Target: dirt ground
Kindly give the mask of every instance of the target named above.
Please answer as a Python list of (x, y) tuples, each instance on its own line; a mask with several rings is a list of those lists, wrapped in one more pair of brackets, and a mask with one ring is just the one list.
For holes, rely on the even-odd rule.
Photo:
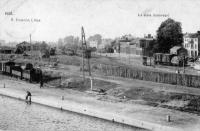
[[(199, 116), (200, 112), (200, 94), (194, 92), (197, 90), (200, 92), (200, 90), (195, 88), (194, 89), (190, 87), (181, 87), (174, 85), (163, 84), (159, 83), (149, 82), (137, 80), (129, 80), (121, 78), (120, 80), (115, 80), (98, 77), (95, 77), (93, 81), (93, 90), (99, 90), (101, 89), (105, 90), (107, 95), (99, 97), (99, 100), (116, 102), (135, 103), (145, 105), (151, 105), (149, 106), (168, 108), (183, 111), (198, 114)], [(63, 88), (68, 88), (82, 92), (85, 92), (90, 91), (90, 79), (86, 78), (85, 82), (80, 84), (80, 82), (77, 82), (75, 86), (71, 87), (65, 87)], [(81, 75), (76, 74), (78, 75), (73, 75), (65, 76), (65, 79), (73, 78), (74, 79), (82, 79)]]
[[(93, 82), (93, 89), (104, 89), (108, 95), (113, 97), (109, 97), (111, 101), (129, 102), (133, 102), (146, 105), (156, 106), (189, 112), (197, 114), (200, 114), (200, 92), (198, 96), (195, 92), (189, 93), (186, 91), (185, 92), (180, 88), (177, 89), (176, 85), (173, 86), (165, 84), (158, 84), (151, 82), (146, 82), (137, 80), (128, 81), (124, 79), (114, 81), (110, 79), (105, 79), (101, 78), (101, 79), (96, 78)], [(81, 76), (80, 67), (81, 61), (81, 57), (75, 56), (67, 56), (61, 55), (63, 56), (58, 56), (60, 63), (56, 71), (59, 72), (68, 74), (68, 78), (79, 77)], [(130, 65), (131, 63), (135, 66), (141, 66), (141, 57), (126, 59), (122, 57), (100, 56), (98, 55), (91, 59), (92, 64), (100, 63), (120, 65)], [(71, 89), (82, 92), (90, 91), (90, 80), (86, 79), (85, 83)], [(178, 67), (166, 67), (162, 68), (159, 65), (157, 69), (170, 71), (174, 71)], [(49, 61), (35, 61), (35, 63), (39, 63), (42, 65), (48, 65)], [(103, 96), (98, 99), (101, 100), (108, 100), (108, 97)], [(23, 61), (30, 62), (30, 60), (17, 59), (19, 61)], [(148, 69), (153, 67), (146, 67), (142, 67)], [(197, 89), (190, 88), (190, 90), (195, 90)], [(48, 69), (54, 71), (54, 69)], [(165, 88), (161, 87), (165, 86)]]
[(143, 87), (139, 87), (137, 88), (129, 89), (126, 91), (118, 95), (118, 97), (125, 97), (132, 100), (142, 100), (141, 104), (145, 104), (153, 106), (159, 106), (165, 108), (169, 108), (187, 112), (195, 113), (200, 115), (200, 96), (196, 95), (187, 94), (183, 93), (179, 93), (162, 91), (156, 91), (152, 89)]

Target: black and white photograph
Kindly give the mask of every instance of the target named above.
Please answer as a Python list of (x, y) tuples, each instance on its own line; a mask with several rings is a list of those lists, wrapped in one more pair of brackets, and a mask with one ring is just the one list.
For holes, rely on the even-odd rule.
[(200, 0), (0, 0), (0, 131), (200, 131)]

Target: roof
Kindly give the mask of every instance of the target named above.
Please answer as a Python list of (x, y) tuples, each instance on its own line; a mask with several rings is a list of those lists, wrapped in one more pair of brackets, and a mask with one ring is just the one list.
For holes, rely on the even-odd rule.
[(184, 36), (186, 38), (196, 38), (200, 36), (200, 34), (196, 33), (185, 33)]
[(25, 41), (22, 42), (16, 45), (17, 46), (25, 45), (29, 45), (31, 44)]
[(121, 44), (120, 47), (129, 47), (129, 44), (123, 43), (125, 44)]
[(15, 50), (15, 48), (13, 47), (2, 46), (1, 48), (0, 46), (0, 50)]
[(183, 47), (180, 46), (175, 46), (171, 48), (170, 51), (176, 51), (181, 48)]
[(181, 49), (183, 52), (183, 49), (185, 53), (183, 54), (187, 53), (187, 50), (184, 48), (180, 46), (174, 46), (174, 47), (170, 49), (170, 53), (173, 54), (175, 53), (176, 54), (179, 52), (177, 51)]
[(135, 38), (137, 39), (133, 39), (130, 43), (130, 45), (136, 44), (139, 43), (140, 39), (141, 38)]
[(136, 44), (132, 45), (130, 45), (130, 48), (136, 48)]
[(143, 40), (150, 41), (154, 40), (154, 38), (142, 38), (139, 40)]
[(121, 46), (124, 45), (129, 45), (131, 43), (129, 42), (122, 42), (121, 40), (120, 44)]

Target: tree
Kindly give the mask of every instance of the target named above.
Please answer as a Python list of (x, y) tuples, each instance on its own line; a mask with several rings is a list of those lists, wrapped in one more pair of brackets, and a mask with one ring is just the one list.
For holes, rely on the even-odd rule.
[(67, 37), (65, 37), (64, 40), (65, 46), (64, 44), (65, 49), (69, 49), (74, 51), (76, 53), (77, 50), (80, 45), (79, 37), (69, 36)]
[(182, 32), (181, 23), (173, 20), (174, 19), (169, 18), (168, 19), (161, 23), (161, 24), (157, 31), (157, 41), (154, 47), (154, 52), (170, 53), (169, 52), (170, 48), (172, 48), (174, 46), (181, 46), (181, 45), (183, 41), (183, 36)]
[(102, 36), (100, 34), (96, 34), (94, 35), (89, 37), (88, 40), (89, 41), (95, 41), (95, 39), (98, 43), (99, 46), (102, 42)]
[(66, 37), (62, 39), (60, 37), (58, 40), (58, 47), (63, 51), (61, 52), (66, 52), (68, 50), (72, 50), (75, 54), (77, 52), (78, 48), (82, 47), (81, 46), (79, 37), (71, 36), (66, 36)]
[(50, 58), (50, 51), (47, 49), (46, 49), (43, 56), (45, 58)]
[(114, 51), (114, 50), (111, 44), (107, 44), (106, 46), (105, 44), (105, 51), (108, 53), (113, 53)]
[(74, 36), (66, 36), (64, 39), (64, 43), (65, 45), (69, 45), (73, 44), (74, 38)]
[(64, 44), (62, 39), (60, 37), (58, 40), (58, 47), (61, 48), (63, 47), (63, 43)]
[(40, 43), (36, 43), (34, 44), (39, 44), (40, 48), (40, 51), (43, 52), (44, 52), (49, 49), (49, 45), (44, 41), (41, 42), (43, 43), (38, 42)]
[(23, 47), (19, 46), (18, 46), (15, 52), (17, 54), (23, 54), (24, 52)]
[(51, 48), (49, 53), (51, 54), (49, 55), (53, 55), (51, 56), (55, 55), (56, 49), (55, 48)]
[(153, 54), (155, 51), (154, 47), (155, 49), (156, 46), (154, 45), (158, 45), (157, 44), (155, 39), (149, 42), (149, 46), (145, 49), (143, 49), (148, 51), (146, 55), (151, 56), (153, 56)]

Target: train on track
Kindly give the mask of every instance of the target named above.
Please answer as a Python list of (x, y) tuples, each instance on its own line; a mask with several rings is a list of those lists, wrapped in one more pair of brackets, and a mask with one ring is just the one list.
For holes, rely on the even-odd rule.
[(26, 80), (30, 82), (37, 82), (37, 83), (41, 81), (43, 76), (42, 71), (40, 68), (34, 68), (32, 64), (31, 63), (27, 63), (27, 64), (23, 66), (22, 67), (20, 63), (16, 63), (11, 61), (1, 61), (0, 64), (0, 71), (5, 75), (18, 78)]
[(154, 53), (153, 58), (154, 58), (154, 62), (155, 66), (157, 64), (165, 65), (174, 66), (180, 66), (187, 65), (187, 62), (188, 58), (184, 56), (180, 55), (171, 54), (161, 53)]

